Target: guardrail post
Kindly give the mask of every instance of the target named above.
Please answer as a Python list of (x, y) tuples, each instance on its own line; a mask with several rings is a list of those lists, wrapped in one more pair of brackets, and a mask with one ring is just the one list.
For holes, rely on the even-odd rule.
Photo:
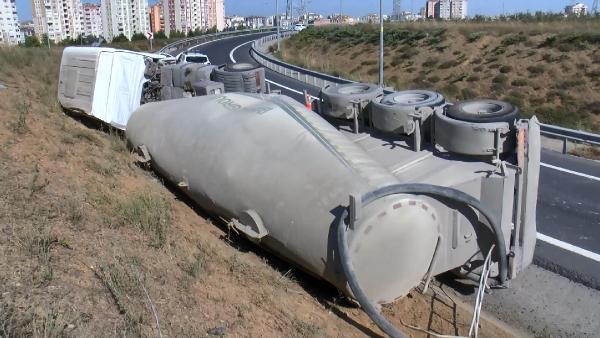
[(563, 137), (563, 147), (562, 152), (563, 154), (567, 154), (568, 140), (566, 136), (564, 139)]

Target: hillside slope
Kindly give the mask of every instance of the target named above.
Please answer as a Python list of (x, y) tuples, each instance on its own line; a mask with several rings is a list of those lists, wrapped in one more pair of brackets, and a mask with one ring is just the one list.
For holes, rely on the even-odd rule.
[[(188, 337), (224, 336), (233, 337), (357, 337), (376, 335), (379, 331), (362, 311), (341, 297), (333, 287), (306, 274), (263, 251), (229, 230), (218, 218), (212, 219), (153, 173), (137, 166), (120, 133), (89, 119), (63, 114), (56, 101), (58, 71), (61, 49), (36, 49), (0, 48), (0, 82), (8, 87), (0, 92), (0, 337), (32, 337), (159, 336)], [(400, 320), (445, 334), (466, 334), (471, 317), (470, 308), (455, 302), (438, 289), (425, 295), (416, 292), (385, 308), (386, 315), (399, 327)], [(482, 330), (487, 337), (504, 337), (509, 334), (486, 320)], [(424, 333), (410, 332), (417, 337), (425, 337)]]
[[(536, 113), (542, 122), (598, 132), (600, 127), (600, 20), (529, 23), (436, 23), (394, 24), (386, 26), (385, 43), (385, 85), (401, 89), (428, 88), (440, 91), (448, 98), (454, 100), (489, 97), (510, 101), (523, 109), (527, 117)], [(364, 82), (378, 82), (378, 29), (372, 25), (312, 27), (289, 39), (277, 55), (285, 61), (316, 70)]]

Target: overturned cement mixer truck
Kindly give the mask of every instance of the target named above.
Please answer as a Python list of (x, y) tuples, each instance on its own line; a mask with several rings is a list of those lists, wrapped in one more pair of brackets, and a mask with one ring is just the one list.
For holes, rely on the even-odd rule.
[[(438, 93), (420, 90), (385, 93), (375, 85), (354, 83), (322, 88), (318, 114), (287, 96), (257, 92), (233, 92), (143, 104), (126, 122), (126, 136), (131, 146), (157, 171), (180, 188), (204, 209), (222, 217), (249, 239), (310, 273), (331, 283), (358, 302), (382, 330), (392, 336), (404, 336), (378, 312), (378, 304), (389, 303), (405, 295), (414, 287), (443, 272), (453, 271), (465, 277), (478, 278), (490, 272), (496, 287), (507, 287), (510, 280), (532, 262), (536, 238), (536, 209), (540, 151), (539, 125), (536, 119), (520, 119), (518, 109), (510, 104), (493, 100), (477, 100), (450, 104)], [(483, 262), (493, 262), (487, 271)], [(67, 109), (68, 100), (60, 100)], [(225, 69), (246, 69), (230, 66)]]

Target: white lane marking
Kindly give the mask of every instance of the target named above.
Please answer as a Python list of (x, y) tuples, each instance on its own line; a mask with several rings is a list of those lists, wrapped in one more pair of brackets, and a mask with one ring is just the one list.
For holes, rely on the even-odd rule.
[(237, 62), (234, 57), (234, 54), (236, 50), (243, 46), (251, 43), (255, 41), (249, 41), (244, 43), (243, 43), (239, 45), (232, 49), (229, 56), (232, 62), (235, 63)]
[(540, 163), (541, 166), (549, 168), (555, 170), (559, 171), (578, 176), (597, 181), (600, 181), (600, 177), (598, 177), (586, 174), (571, 170), (560, 167), (559, 167), (544, 163)]
[(600, 254), (595, 253), (573, 245), (559, 240), (537, 232), (537, 239), (568, 251), (570, 251), (590, 259), (600, 263)]

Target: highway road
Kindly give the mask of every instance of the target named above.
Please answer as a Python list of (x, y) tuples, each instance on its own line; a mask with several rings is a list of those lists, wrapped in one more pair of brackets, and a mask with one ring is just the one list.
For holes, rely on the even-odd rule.
[[(493, 297), (489, 301), (501, 318), (526, 325), (535, 332), (543, 333), (549, 327), (556, 326), (556, 332), (566, 333), (597, 332), (600, 328), (597, 320), (592, 320), (600, 307), (600, 293), (582, 286), (572, 285), (569, 280), (600, 290), (600, 163), (543, 149), (537, 213), (538, 239), (534, 263), (543, 269), (534, 266), (516, 280), (510, 293)], [(214, 42), (199, 46), (198, 50), (208, 55), (214, 64), (229, 63), (233, 61), (256, 63), (250, 55), (250, 42), (258, 37), (272, 33), (263, 33), (250, 36), (242, 36)], [(279, 89), (284, 94), (304, 103), (303, 89), (316, 98), (320, 89), (266, 69), (267, 80), (272, 89)], [(578, 296), (580, 301), (569, 309), (570, 300), (556, 298), (550, 295), (554, 292), (565, 292)], [(545, 314), (545, 318), (535, 320), (528, 317), (522, 318), (505, 309), (510, 309), (514, 312), (535, 311)], [(555, 309), (550, 304), (564, 304), (571, 314), (554, 314), (562, 312), (560, 306)], [(530, 289), (541, 283), (545, 284), (541, 291), (532, 293)], [(551, 271), (569, 279), (560, 278)], [(540, 332), (535, 328), (538, 324)]]

